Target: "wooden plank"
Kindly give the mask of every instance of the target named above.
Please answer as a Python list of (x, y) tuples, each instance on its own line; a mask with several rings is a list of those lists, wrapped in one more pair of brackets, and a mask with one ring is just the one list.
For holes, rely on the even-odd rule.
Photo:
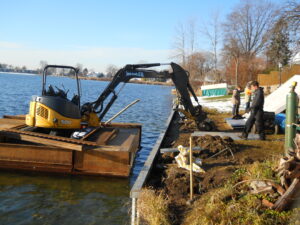
[(3, 136), (14, 139), (19, 140), (26, 141), (34, 143), (46, 145), (66, 149), (80, 151), (82, 151), (83, 147), (82, 145), (75, 144), (71, 143), (67, 143), (62, 141), (54, 140), (38, 137), (34, 137), (29, 135), (23, 134), (19, 134), (2, 131), (0, 131), (0, 134)]
[[(66, 148), (62, 145), (67, 144), (70, 146), (73, 145), (78, 148), (78, 146), (82, 146), (82, 150), (87, 150), (96, 148), (100, 149), (104, 151), (113, 151), (116, 149), (115, 146), (103, 145), (98, 145), (94, 142), (90, 141), (85, 141), (63, 137), (57, 136), (53, 136), (46, 134), (38, 133), (27, 131), (19, 131), (16, 129), (7, 129), (1, 130), (0, 128), (0, 135), (4, 136), (7, 134), (14, 134), (16, 138), (20, 138), (17, 136), (22, 135), (26, 135), (30, 137), (34, 137), (39, 138), (45, 141), (47, 146), (48, 145), (46, 141), (51, 140), (58, 142), (56, 143), (61, 143), (60, 148)], [(56, 144), (55, 147), (57, 147)]]
[[(178, 148), (161, 148), (160, 151), (161, 154), (168, 153), (170, 153), (179, 152)], [(194, 151), (199, 151), (204, 150), (200, 147), (195, 147), (191, 149)]]
[(24, 121), (20, 120), (13, 119), (9, 119), (5, 118), (7, 119), (0, 119), (0, 129), (5, 129), (9, 128), (9, 129), (17, 126), (24, 125), (25, 123), (25, 119)]
[(25, 122), (25, 115), (4, 115), (3, 118), (9, 119), (24, 120)]
[[(224, 137), (229, 137), (233, 139), (234, 140), (242, 140), (239, 136), (242, 134), (240, 133), (223, 132), (213, 132), (201, 131), (197, 131), (191, 134), (193, 135), (191, 136), (196, 137), (208, 135), (215, 136), (219, 136), (223, 138)], [(257, 140), (259, 139), (259, 135), (257, 134), (249, 133), (248, 138), (248, 140)]]
[(225, 120), (228, 125), (233, 129), (243, 129), (245, 127), (246, 121), (245, 119), (241, 119), (235, 120), (231, 118), (226, 118)]
[(110, 131), (105, 131), (100, 134), (96, 141), (97, 144), (99, 145), (103, 145), (107, 144), (107, 143), (112, 137), (116, 135), (118, 130), (116, 129), (114, 129)]
[(165, 131), (160, 134), (148, 157), (142, 169), (139, 174), (137, 179), (134, 184), (132, 188), (131, 187), (130, 196), (132, 198), (138, 198), (139, 194), (147, 179), (149, 175), (153, 165), (155, 159), (158, 154), (160, 148), (163, 140), (164, 140), (165, 137), (175, 114), (175, 110), (174, 112), (173, 109), (169, 116), (166, 123), (166, 127)]
[(140, 137), (140, 129), (138, 128), (120, 128), (118, 134), (115, 138), (109, 140), (107, 144), (109, 145), (116, 146), (120, 146), (124, 145), (125, 142), (127, 142), (130, 135), (134, 135)]
[(103, 127), (100, 126), (96, 128), (82, 138), (81, 140), (86, 140), (91, 136), (101, 129)]
[(141, 124), (137, 123), (117, 123), (105, 124), (103, 121), (102, 123), (101, 121), (100, 126), (107, 127), (125, 128), (141, 128), (142, 126)]

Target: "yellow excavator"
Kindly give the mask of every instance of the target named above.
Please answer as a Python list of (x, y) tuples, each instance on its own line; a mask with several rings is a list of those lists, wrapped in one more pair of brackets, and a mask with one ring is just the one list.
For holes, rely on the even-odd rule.
[[(42, 92), (41, 96), (33, 96), (30, 105), (29, 114), (26, 115), (26, 125), (33, 127), (44, 128), (56, 130), (64, 130), (62, 129), (73, 130), (80, 129), (83, 127), (94, 127), (98, 126), (118, 96), (114, 89), (121, 83), (124, 83), (123, 87), (127, 82), (133, 78), (170, 78), (173, 82), (179, 95), (179, 104), (183, 107), (176, 107), (176, 110), (181, 111), (185, 116), (194, 120), (200, 130), (213, 130), (212, 122), (208, 119), (206, 114), (203, 110), (189, 82), (188, 72), (175, 63), (164, 64), (156, 63), (151, 64), (134, 64), (127, 65), (119, 70), (108, 85), (101, 94), (96, 101), (87, 103), (80, 105), (81, 96), (80, 89), (80, 83), (78, 77), (78, 69), (70, 66), (52, 65), (47, 65), (43, 71)], [(46, 89), (47, 73), (50, 68), (55, 69), (68, 69), (73, 72), (77, 87), (77, 93), (70, 99), (67, 97), (68, 91), (50, 85)], [(164, 65), (170, 65), (173, 72), (165, 71), (159, 71), (147, 69), (151, 67), (163, 66)], [(191, 95), (195, 100), (198, 106), (193, 106), (191, 100)], [(105, 106), (104, 103), (111, 95), (111, 98)]]

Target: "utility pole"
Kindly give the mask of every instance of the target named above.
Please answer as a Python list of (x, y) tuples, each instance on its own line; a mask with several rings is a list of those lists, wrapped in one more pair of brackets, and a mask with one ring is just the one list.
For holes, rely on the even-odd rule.
[(281, 86), (282, 82), (281, 75), (282, 65), (279, 61), (278, 65), (279, 71), (279, 86)]

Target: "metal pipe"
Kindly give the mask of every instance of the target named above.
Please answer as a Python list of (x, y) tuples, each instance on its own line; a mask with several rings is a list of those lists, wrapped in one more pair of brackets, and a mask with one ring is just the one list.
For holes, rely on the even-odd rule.
[(140, 101), (140, 99), (138, 99), (134, 101), (128, 105), (112, 117), (108, 120), (104, 123), (107, 124), (108, 124), (117, 117), (125, 111), (130, 107)]
[(131, 220), (131, 225), (136, 225), (136, 198), (132, 198), (132, 207), (131, 211), (132, 209)]
[(296, 85), (297, 87), (297, 82), (293, 82), (291, 88), (290, 92), (287, 94), (286, 99), (286, 117), (285, 136), (285, 155), (288, 156), (289, 154), (290, 149), (294, 149), (295, 147), (294, 140), (296, 133), (296, 128), (293, 124), (297, 123), (298, 105), (298, 96), (296, 92), (295, 91)]
[(190, 169), (190, 199), (192, 202), (193, 198), (193, 164), (192, 155), (193, 157), (192, 150), (192, 137), (190, 137), (190, 147), (189, 151), (190, 155), (189, 153)]

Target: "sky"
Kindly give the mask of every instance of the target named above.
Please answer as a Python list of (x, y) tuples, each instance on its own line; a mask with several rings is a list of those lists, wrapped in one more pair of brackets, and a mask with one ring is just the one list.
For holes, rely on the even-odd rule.
[[(88, 68), (103, 73), (110, 63), (121, 67), (126, 64), (144, 62), (169, 62), (173, 60), (171, 49), (174, 41), (175, 29), (179, 23), (184, 23), (189, 20), (196, 20), (198, 24), (207, 23), (214, 13), (219, 12), (222, 20), (240, 0), (150, 0), (146, 1), (138, 0), (51, 0), (1, 0), (0, 27), (0, 62), (17, 66), (26, 66), (31, 69), (38, 69), (40, 60), (45, 60), (50, 64), (63, 64), (75, 66), (78, 62)], [(203, 50), (209, 50), (209, 44), (200, 34), (198, 47)], [(281, 0), (272, 0), (276, 3)]]

